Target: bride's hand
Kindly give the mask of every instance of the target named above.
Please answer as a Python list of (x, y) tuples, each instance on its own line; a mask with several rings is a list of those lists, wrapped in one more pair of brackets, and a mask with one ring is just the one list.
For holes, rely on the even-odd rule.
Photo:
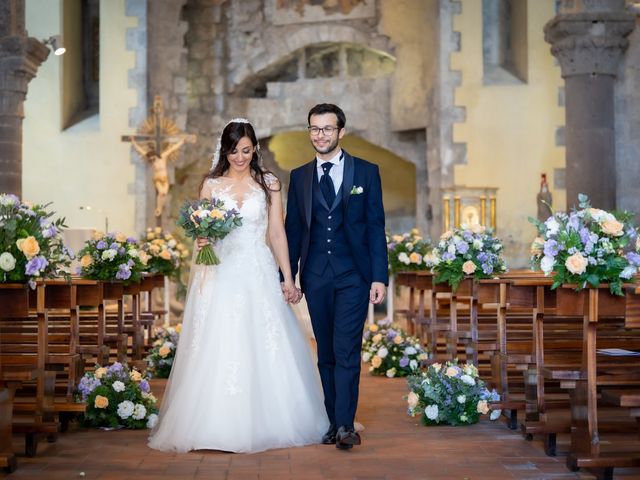
[(296, 303), (297, 290), (293, 281), (289, 280), (289, 281), (282, 282), (281, 286), (285, 299), (287, 303)]
[(211, 243), (209, 239), (205, 237), (197, 237), (196, 242), (198, 250), (202, 249), (205, 246)]

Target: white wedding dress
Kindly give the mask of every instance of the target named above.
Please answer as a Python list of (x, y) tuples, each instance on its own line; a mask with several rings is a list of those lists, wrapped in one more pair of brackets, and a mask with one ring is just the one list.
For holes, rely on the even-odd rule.
[(252, 187), (244, 196), (244, 201), (219, 179), (206, 181), (205, 188), (209, 188), (214, 196), (224, 200), (225, 206), (238, 208), (244, 222), (214, 247), (220, 262), (218, 266), (194, 266), (184, 313), (182, 332), (174, 364), (161, 405), (159, 420), (149, 439), (149, 446), (155, 449), (183, 452), (200, 449), (210, 449), (237, 452), (255, 452), (271, 449), (318, 443), (330, 424), (325, 411), (319, 376), (308, 341), (281, 291), (277, 265), (266, 240), (268, 219), (265, 195), (259, 187)]

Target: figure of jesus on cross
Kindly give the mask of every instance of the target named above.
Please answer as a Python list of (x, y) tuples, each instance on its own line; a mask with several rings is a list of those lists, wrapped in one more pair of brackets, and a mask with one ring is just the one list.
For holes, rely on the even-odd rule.
[(146, 119), (139, 129), (139, 134), (131, 136), (127, 135), (122, 136), (122, 141), (129, 141), (141, 158), (150, 163), (153, 170), (153, 180), (156, 191), (156, 203), (154, 214), (159, 221), (162, 214), (170, 186), (168, 165), (174, 154), (187, 142), (193, 143), (196, 139), (195, 135), (180, 134), (178, 129), (173, 122), (163, 116), (163, 110), (161, 98), (157, 95), (154, 100), (153, 115)]

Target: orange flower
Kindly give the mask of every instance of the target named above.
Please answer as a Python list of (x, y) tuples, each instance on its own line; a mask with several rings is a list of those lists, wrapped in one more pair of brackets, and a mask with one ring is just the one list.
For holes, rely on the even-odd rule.
[(19, 239), (16, 243), (18, 249), (22, 251), (27, 258), (30, 259), (36, 256), (40, 251), (40, 247), (37, 241), (34, 236), (29, 236), (23, 239)]

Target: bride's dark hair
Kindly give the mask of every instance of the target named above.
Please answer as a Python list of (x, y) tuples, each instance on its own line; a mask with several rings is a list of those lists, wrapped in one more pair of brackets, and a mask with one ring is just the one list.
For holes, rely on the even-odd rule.
[[(230, 164), (227, 157), (236, 147), (241, 138), (248, 137), (254, 147), (257, 147), (258, 141), (254, 129), (250, 123), (246, 122), (232, 122), (225, 126), (221, 136), (219, 157), (218, 162), (213, 169), (206, 174), (201, 182), (199, 191), (201, 191), (203, 186), (207, 179), (213, 179), (224, 175), (230, 168)], [(252, 156), (250, 164), (250, 169), (252, 177), (260, 186), (265, 194), (267, 203), (271, 204), (270, 193), (274, 189), (269, 186), (264, 178), (268, 174), (274, 175), (269, 171), (264, 169), (261, 165), (259, 150), (256, 148)]]

